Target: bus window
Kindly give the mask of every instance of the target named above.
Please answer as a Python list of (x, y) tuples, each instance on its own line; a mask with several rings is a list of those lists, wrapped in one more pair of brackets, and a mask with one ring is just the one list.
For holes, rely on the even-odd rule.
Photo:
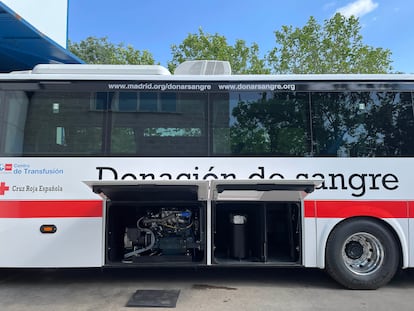
[(103, 111), (99, 110), (91, 110), (90, 101), (91, 97), (89, 93), (44, 92), (37, 92), (31, 96), (24, 133), (24, 152), (26, 155), (47, 154), (74, 154), (79, 155), (98, 154), (102, 152), (103, 120)]
[(134, 97), (138, 99), (137, 110), (126, 113), (112, 108), (111, 120), (112, 124), (110, 131), (111, 140), (110, 155), (134, 154), (143, 156), (196, 155), (207, 155), (208, 151), (207, 118), (207, 94), (185, 93), (136, 92)]
[(138, 100), (137, 99), (137, 93), (133, 92), (120, 92), (119, 95), (118, 111), (123, 112), (133, 112), (137, 111)]
[(135, 132), (133, 128), (127, 127), (116, 127), (112, 129), (111, 142), (111, 149), (113, 153), (118, 154), (136, 154), (136, 145)]
[(413, 155), (414, 151), (411, 143), (414, 139), (414, 125), (412, 121), (411, 93), (389, 92), (336, 92), (334, 93), (312, 93), (312, 110), (313, 122), (314, 152), (315, 156), (350, 157), (399, 156)]
[(0, 91), (0, 156), (20, 156), (23, 151), (24, 134), (26, 118), (29, 103), (29, 99), (27, 93), (22, 91)]
[(251, 155), (306, 156), (309, 152), (309, 105), (307, 93), (265, 92), (242, 92), (226, 94), (214, 94), (212, 103), (213, 107), (213, 154)]
[(139, 107), (139, 111), (154, 112), (158, 111), (158, 93), (144, 92), (139, 94), (139, 100), (140, 98)]

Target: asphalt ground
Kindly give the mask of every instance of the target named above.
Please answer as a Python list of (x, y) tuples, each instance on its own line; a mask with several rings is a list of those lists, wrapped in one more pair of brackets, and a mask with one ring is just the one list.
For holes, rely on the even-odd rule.
[[(40, 310), (45, 311), (64, 311), (146, 310), (210, 310), (314, 310), (345, 311), (369, 310), (382, 311), (397, 310), (402, 311), (414, 310), (414, 270), (406, 270), (397, 275), (386, 287), (371, 291), (347, 290), (336, 284), (323, 270), (290, 268), (276, 269), (265, 268), (257, 269), (232, 269), (216, 268), (188, 269), (152, 269), (46, 269), (0, 269), (0, 311)], [(125, 307), (128, 301), (136, 291), (145, 289), (158, 290), (181, 290), (175, 308), (153, 307)]]

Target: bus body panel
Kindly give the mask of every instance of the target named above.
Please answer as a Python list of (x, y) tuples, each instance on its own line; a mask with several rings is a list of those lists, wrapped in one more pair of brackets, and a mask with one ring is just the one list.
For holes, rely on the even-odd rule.
[(317, 228), (317, 219), (314, 217), (303, 217), (303, 232), (302, 241), (303, 249), (303, 265), (306, 267), (318, 267), (318, 259)]
[[(1, 196), (0, 207), (0, 216), (8, 225), (2, 238), (6, 241), (9, 237), (9, 230), (20, 227), (24, 230), (34, 231), (41, 236), (38, 228), (23, 229), (33, 220), (39, 226), (49, 222), (41, 221), (47, 212), (50, 220), (57, 220), (67, 222), (69, 218), (74, 227), (69, 239), (82, 237), (81, 223), (94, 219), (92, 238), (88, 237), (88, 247), (83, 247), (81, 243), (73, 243), (66, 250), (72, 254), (83, 254), (79, 258), (85, 258), (83, 263), (77, 262), (71, 265), (72, 260), (65, 255), (53, 262), (54, 257), (33, 261), (33, 266), (43, 265), (58, 266), (98, 266), (104, 263), (102, 246), (104, 242), (104, 223), (105, 211), (101, 209), (103, 198), (93, 192), (84, 182), (104, 180), (141, 180), (145, 177), (158, 179), (161, 174), (169, 174), (175, 178), (209, 180), (213, 177), (219, 178), (221, 174), (236, 174), (239, 179), (266, 179), (273, 175), (275, 179), (295, 179), (302, 180), (307, 177), (337, 174), (343, 174), (346, 184), (342, 184), (342, 177), (335, 180), (326, 179), (325, 183), (305, 198), (303, 205), (302, 265), (310, 267), (324, 267), (324, 252), (327, 238), (333, 227), (343, 219), (337, 217), (344, 214), (348, 217), (363, 216), (382, 218), (389, 223), (399, 237), (402, 246), (404, 267), (412, 265), (408, 245), (413, 239), (408, 229), (408, 216), (412, 215), (413, 197), (410, 187), (411, 173), (405, 168), (414, 166), (414, 161), (408, 158), (396, 159), (390, 164), (389, 160), (380, 158), (368, 159), (252, 158), (184, 158), (169, 158), (167, 167), (163, 158), (142, 158), (138, 159), (124, 158), (0, 158), (1, 163), (9, 169), (1, 173), (1, 180), (7, 188)], [(379, 190), (384, 185), (377, 181), (374, 185), (369, 179), (365, 179), (364, 194), (362, 198), (354, 196), (363, 192), (361, 184), (349, 183), (349, 176), (355, 176), (357, 171), (361, 174), (390, 175), (397, 176), (398, 182), (392, 179), (385, 189)], [(207, 263), (211, 263), (211, 210), (209, 199), (206, 210), (207, 218)], [(17, 248), (12, 249), (21, 256), (37, 256), (37, 248)], [(13, 263), (14, 254), (1, 259), (5, 266), (16, 265), (31, 266), (30, 262), (22, 263)], [(62, 239), (53, 246), (49, 245), (51, 252), (59, 254), (66, 243)], [(14, 243), (3, 243), (4, 251)], [(20, 244), (25, 240), (21, 235)], [(37, 242), (44, 243), (45, 239)]]
[[(408, 254), (409, 258), (409, 267), (414, 267), (414, 234), (412, 233), (414, 226), (414, 219), (410, 217), (409, 222), (410, 234), (408, 237), (409, 247), (408, 245), (409, 250)], [(412, 206), (412, 203), (411, 204)]]
[[(0, 239), (0, 267), (14, 267), (31, 268), (35, 267), (50, 268), (59, 267), (63, 268), (68, 267), (101, 267), (103, 264), (102, 256), (103, 252), (102, 218), (90, 218), (4, 218), (0, 219), (0, 226), (1, 230)], [(40, 229), (42, 225), (52, 225), (56, 226), (56, 233), (41, 233)]]

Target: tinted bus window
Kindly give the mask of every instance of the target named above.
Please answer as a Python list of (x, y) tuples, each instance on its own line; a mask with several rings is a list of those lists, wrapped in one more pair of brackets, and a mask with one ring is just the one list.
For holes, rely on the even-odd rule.
[(226, 94), (214, 94), (212, 101), (213, 153), (218, 154), (245, 155), (269, 155), (292, 156), (307, 156), (310, 151), (310, 122), (308, 93), (276, 92), (241, 92)]
[(99, 110), (91, 109), (91, 102), (93, 98), (92, 93), (58, 92), (35, 92), (30, 97), (30, 103), (27, 110), (27, 118), (24, 131), (24, 152), (26, 155), (47, 154), (89, 155), (100, 154), (102, 150), (103, 120), (103, 111)]
[[(140, 108), (125, 114), (120, 110), (112, 109), (110, 134), (111, 142), (109, 153), (115, 155), (166, 156), (182, 156), (207, 155), (208, 151), (207, 104), (207, 94), (191, 94), (159, 93), (135, 93), (136, 107)], [(129, 98), (134, 97), (129, 94)]]
[(98, 154), (102, 152), (103, 118), (102, 110), (91, 109), (91, 93), (61, 92), (36, 92), (8, 91), (2, 93), (0, 107), (1, 115), (1, 152), (3, 156), (36, 155), (78, 155)]
[(314, 155), (318, 156), (347, 157), (401, 156), (413, 155), (414, 127), (413, 111), (410, 93), (390, 92), (340, 92), (338, 93), (313, 93), (311, 101), (314, 148)]
[(414, 155), (414, 118), (412, 93), (392, 91), (330, 92), (222, 92), (218, 93), (166, 92), (139, 92), (135, 91), (115, 92), (91, 91), (100, 88), (99, 84), (88, 85), (78, 82), (75, 88), (89, 91), (72, 91), (73, 85), (65, 89), (48, 91), (37, 88), (30, 91), (0, 91), (0, 156), (69, 156), (74, 155), (89, 156), (209, 156), (242, 155), (291, 156), (353, 157), (410, 156)]

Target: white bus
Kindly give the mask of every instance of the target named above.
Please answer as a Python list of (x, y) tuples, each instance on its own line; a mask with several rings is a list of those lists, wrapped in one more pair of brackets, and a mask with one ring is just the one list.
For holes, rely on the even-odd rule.
[(39, 65), (29, 72), (0, 74), (0, 267), (182, 267), (315, 267), (327, 270), (332, 277), (347, 288), (372, 289), (385, 285), (399, 269), (414, 267), (414, 114), (413, 109), (414, 75), (231, 75), (225, 63), (202, 61), (182, 64), (173, 75), (160, 66), (74, 65)]

